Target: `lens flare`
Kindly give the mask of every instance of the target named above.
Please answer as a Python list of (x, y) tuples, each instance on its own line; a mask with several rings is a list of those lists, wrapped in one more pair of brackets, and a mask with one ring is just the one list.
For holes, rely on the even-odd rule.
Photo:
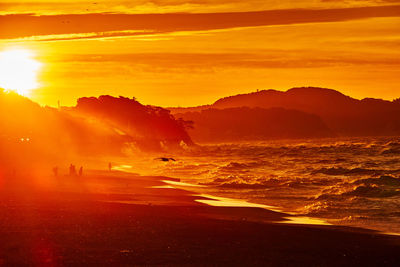
[(8, 91), (13, 91), (21, 95), (28, 96), (30, 95), (31, 90), (35, 89), (39, 87), (39, 83), (37, 79), (38, 72), (41, 68), (42, 64), (34, 58), (34, 55), (32, 51), (25, 49), (14, 49), (12, 50), (7, 50), (0, 52), (0, 87)]

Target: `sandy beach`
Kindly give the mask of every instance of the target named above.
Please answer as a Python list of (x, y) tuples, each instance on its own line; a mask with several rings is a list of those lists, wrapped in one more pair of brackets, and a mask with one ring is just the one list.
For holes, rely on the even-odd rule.
[(95, 265), (99, 266), (142, 265), (262, 265), (285, 266), (289, 265), (332, 266), (366, 266), (370, 265), (393, 266), (399, 262), (400, 238), (363, 229), (333, 226), (290, 224), (281, 223), (289, 215), (261, 208), (239, 207), (214, 207), (195, 201), (202, 198), (187, 190), (174, 188), (163, 181), (169, 180), (177, 182), (177, 179), (157, 176), (144, 176), (114, 171), (110, 172), (91, 171), (80, 177), (59, 176), (41, 179), (42, 183), (32, 182), (28, 185), (16, 179), (11, 183), (3, 183), (0, 201), (0, 236), (2, 241), (0, 245), (0, 265), (61, 266), (80, 266)]

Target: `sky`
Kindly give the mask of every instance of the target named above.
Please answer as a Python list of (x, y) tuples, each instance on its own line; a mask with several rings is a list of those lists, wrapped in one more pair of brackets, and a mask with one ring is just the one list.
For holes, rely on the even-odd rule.
[(0, 0), (0, 51), (15, 48), (30, 49), (41, 64), (38, 78), (40, 86), (30, 92), (30, 98), (43, 105), (56, 106), (58, 100), (63, 105), (74, 105), (79, 97), (105, 95), (136, 97), (141, 103), (164, 106), (193, 106), (212, 103), (221, 97), (264, 89), (286, 90), (293, 87), (314, 86), (335, 89), (356, 98), (372, 97), (391, 100), (400, 97), (400, 1), (396, 0), (249, 0), (155, 0), (123, 1), (101, 0), (87, 1), (75, 0), (62, 2), (46, 0), (8, 1)]

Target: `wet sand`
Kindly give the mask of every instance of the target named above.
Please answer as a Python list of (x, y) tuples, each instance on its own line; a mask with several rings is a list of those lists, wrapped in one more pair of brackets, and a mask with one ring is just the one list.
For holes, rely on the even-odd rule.
[(8, 183), (3, 183), (0, 191), (0, 265), (67, 266), (174, 265), (262, 265), (285, 266), (289, 265), (334, 266), (352, 265), (373, 266), (396, 266), (400, 261), (400, 238), (362, 229), (345, 227), (314, 225), (284, 224), (286, 214), (260, 208), (240, 207), (213, 207), (197, 201), (201, 197), (195, 196), (190, 191), (173, 188), (161, 180), (172, 179), (164, 177), (145, 177), (119, 172), (107, 172), (94, 171), (86, 173), (83, 177), (44, 177), (28, 184), (25, 178), (20, 178)]

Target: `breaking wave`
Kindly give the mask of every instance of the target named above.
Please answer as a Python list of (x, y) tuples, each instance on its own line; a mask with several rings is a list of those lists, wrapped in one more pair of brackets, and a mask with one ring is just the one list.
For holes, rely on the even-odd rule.
[(400, 233), (400, 216), (398, 212), (400, 205), (400, 138), (366, 138), (332, 139), (304, 141), (282, 141), (223, 144), (199, 146), (196, 151), (188, 151), (178, 157), (176, 162), (160, 169), (160, 174), (180, 177), (183, 181), (205, 185), (207, 192), (224, 197), (242, 198), (257, 203), (279, 207), (283, 210), (330, 220), (334, 223), (338, 221), (342, 224), (369, 228)]

